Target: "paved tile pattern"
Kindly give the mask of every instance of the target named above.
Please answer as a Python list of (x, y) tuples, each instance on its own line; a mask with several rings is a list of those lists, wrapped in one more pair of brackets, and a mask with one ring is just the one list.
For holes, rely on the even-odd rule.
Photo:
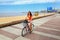
[(21, 32), (23, 27), (23, 24), (22, 23), (10, 26), (4, 28), (0, 28), (0, 40), (60, 40), (60, 20), (59, 22), (60, 18), (60, 15), (55, 15), (47, 17), (34, 20), (33, 23), (35, 25), (34, 30), (31, 34), (28, 34), (24, 37), (21, 36)]

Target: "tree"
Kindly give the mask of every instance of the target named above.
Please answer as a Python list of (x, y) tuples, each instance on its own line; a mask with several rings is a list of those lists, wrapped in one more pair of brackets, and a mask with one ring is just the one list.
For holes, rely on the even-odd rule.
[(34, 15), (37, 16), (39, 15), (39, 12), (37, 10)]

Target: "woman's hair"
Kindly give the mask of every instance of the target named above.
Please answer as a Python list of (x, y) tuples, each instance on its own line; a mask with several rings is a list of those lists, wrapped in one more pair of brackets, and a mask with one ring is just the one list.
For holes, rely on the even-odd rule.
[(32, 13), (29, 11), (27, 15), (33, 16), (32, 15)]

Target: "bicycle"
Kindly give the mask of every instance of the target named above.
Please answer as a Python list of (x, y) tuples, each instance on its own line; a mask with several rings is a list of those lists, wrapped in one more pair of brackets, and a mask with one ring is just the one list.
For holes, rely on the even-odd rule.
[(31, 33), (33, 31), (34, 24), (32, 24), (32, 31), (30, 29), (28, 23), (30, 23), (26, 20), (24, 20), (23, 23), (24, 28), (22, 29), (21, 36), (25, 37), (24, 36), (28, 33)]

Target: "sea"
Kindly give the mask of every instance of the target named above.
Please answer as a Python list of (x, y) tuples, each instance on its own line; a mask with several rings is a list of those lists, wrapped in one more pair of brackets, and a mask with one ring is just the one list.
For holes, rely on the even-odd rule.
[(10, 12), (8, 13), (0, 13), (0, 17), (6, 17), (17, 16), (23, 16), (27, 15), (27, 13), (19, 12), (20, 13)]
[[(19, 13), (11, 12), (7, 13), (9, 12), (5, 13), (0, 13), (0, 17), (6, 17), (17, 16), (26, 16), (27, 14), (27, 12), (17, 12)], [(36, 13), (32, 12), (32, 16), (33, 15)], [(41, 13), (38, 14), (45, 14), (43, 13), (39, 12)]]
[[(5, 17), (16, 16), (23, 16), (27, 15), (27, 12), (23, 12), (17, 13), (12, 12), (14, 13), (10, 12), (8, 13), (0, 13), (0, 17)], [(34, 13), (31, 14), (34, 15)], [(40, 12), (40, 14), (41, 14), (41, 13)]]

